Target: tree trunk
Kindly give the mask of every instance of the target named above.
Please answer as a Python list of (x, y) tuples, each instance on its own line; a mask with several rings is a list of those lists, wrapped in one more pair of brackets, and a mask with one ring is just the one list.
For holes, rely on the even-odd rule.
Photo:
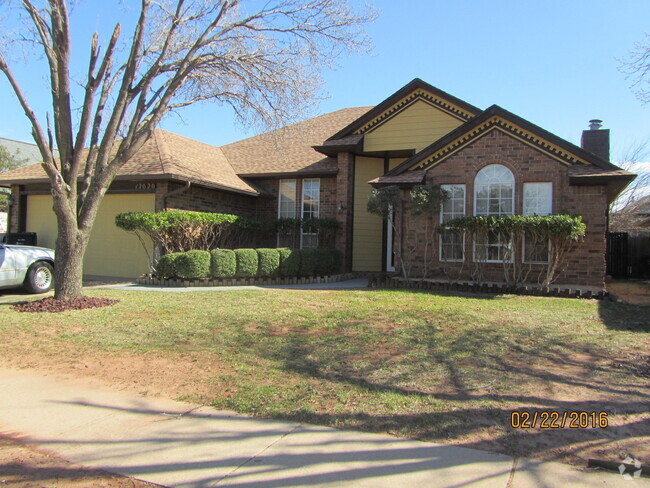
[(68, 299), (82, 297), (83, 295), (82, 281), (83, 275), (83, 259), (86, 249), (89, 235), (75, 228), (67, 228), (59, 219), (59, 225), (58, 234), (56, 242), (55, 282), (54, 286), (55, 290), (54, 299)]

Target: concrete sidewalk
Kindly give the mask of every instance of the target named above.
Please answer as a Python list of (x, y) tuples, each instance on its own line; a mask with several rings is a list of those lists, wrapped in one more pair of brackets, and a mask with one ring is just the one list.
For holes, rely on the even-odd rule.
[(34, 443), (51, 450), (71, 461), (170, 487), (209, 487), (213, 486), (266, 488), (281, 487), (499, 487), (510, 488), (539, 487), (650, 487), (650, 480), (641, 478), (628, 483), (618, 474), (588, 472), (557, 463), (543, 463), (475, 450), (397, 439), (390, 436), (361, 433), (280, 421), (262, 420), (201, 406), (90, 387), (80, 381), (54, 379), (37, 372), (0, 369), (0, 424), (4, 432), (27, 434)]

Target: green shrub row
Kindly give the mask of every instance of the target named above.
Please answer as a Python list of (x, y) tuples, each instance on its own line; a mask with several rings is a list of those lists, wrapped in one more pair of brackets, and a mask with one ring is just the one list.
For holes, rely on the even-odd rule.
[(184, 279), (207, 278), (277, 277), (303, 277), (332, 275), (340, 272), (342, 264), (342, 255), (340, 251), (329, 249), (298, 249), (281, 248), (277, 249), (238, 249), (234, 250), (220, 249), (209, 251), (194, 250), (182, 253), (172, 253), (161, 256), (156, 267), (156, 275), (161, 278), (180, 278)]

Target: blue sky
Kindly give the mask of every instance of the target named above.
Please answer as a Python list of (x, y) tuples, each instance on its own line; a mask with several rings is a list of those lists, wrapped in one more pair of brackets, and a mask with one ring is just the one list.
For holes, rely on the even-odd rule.
[[(644, 105), (635, 98), (624, 75), (618, 71), (619, 61), (650, 29), (650, 2), (646, 0), (583, 0), (534, 2), (497, 0), (483, 1), (378, 0), (371, 3), (381, 11), (378, 20), (367, 29), (375, 45), (371, 55), (353, 55), (339, 61), (337, 70), (324, 73), (326, 98), (313, 115), (351, 106), (375, 105), (416, 76), (483, 109), (495, 103), (578, 145), (581, 133), (591, 118), (601, 118), (612, 133), (612, 159), (616, 160), (630, 146), (650, 138), (650, 104)], [(254, 134), (234, 124), (234, 117), (228, 108), (213, 103), (190, 108), (163, 121), (162, 128), (211, 144), (220, 145)], [(0, 137), (29, 141), (31, 137), (27, 121), (3, 79), (0, 83), (0, 103), (3, 113), (0, 123)], [(32, 63), (17, 68), (39, 115), (47, 110), (47, 90), (42, 77), (34, 74)], [(80, 7), (77, 13), (86, 29), (109, 29), (104, 4), (91, 2), (92, 8)], [(88, 42), (75, 38), (79, 49), (85, 54)]]

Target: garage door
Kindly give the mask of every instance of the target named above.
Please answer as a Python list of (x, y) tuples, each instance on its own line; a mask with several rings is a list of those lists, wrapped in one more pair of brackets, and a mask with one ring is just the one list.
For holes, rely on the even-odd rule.
[[(139, 240), (135, 236), (116, 227), (114, 221), (115, 217), (118, 213), (130, 211), (154, 211), (154, 194), (133, 194), (131, 195), (106, 195), (101, 204), (95, 222), (84, 260), (84, 274), (89, 275), (134, 278), (148, 271), (147, 255)], [(37, 232), (39, 246), (54, 248), (57, 233), (55, 216), (52, 207), (52, 198), (48, 195), (29, 195), (27, 201), (27, 211), (26, 232)], [(151, 244), (148, 251), (151, 252)]]

